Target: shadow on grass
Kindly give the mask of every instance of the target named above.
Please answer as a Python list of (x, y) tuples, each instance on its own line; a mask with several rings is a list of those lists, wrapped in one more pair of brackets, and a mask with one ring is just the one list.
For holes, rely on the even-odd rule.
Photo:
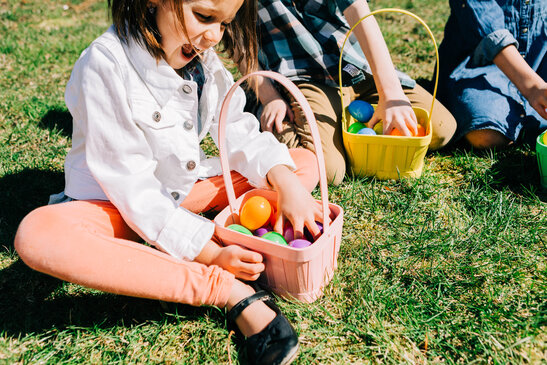
[(167, 323), (176, 323), (179, 316), (181, 320), (190, 320), (205, 316), (216, 318), (222, 323), (221, 315), (216, 309), (207, 307), (198, 308), (186, 305), (170, 303), (160, 303), (159, 301), (128, 297), (98, 292), (79, 292), (70, 294), (65, 291), (65, 283), (59, 280), (32, 270), (20, 260), (0, 271), (0, 330), (10, 337), (17, 337), (31, 334), (36, 335), (47, 332), (54, 328), (60, 331), (74, 327), (107, 329), (118, 326), (129, 326), (143, 323), (149, 321), (159, 321)]
[(18, 173), (10, 175), (6, 175), (0, 178), (0, 217), (0, 243), (8, 248), (13, 247), (13, 240), (18, 226), (21, 220), (32, 210), (40, 206), (46, 205), (50, 194), (57, 193), (63, 190), (64, 186), (64, 177), (62, 173), (44, 170), (27, 169)]
[[(196, 308), (184, 305), (172, 304), (161, 306), (157, 300), (150, 300), (99, 293), (80, 292), (75, 294), (66, 294), (64, 282), (28, 268), (22, 261), (18, 260), (0, 271), (0, 330), (7, 335), (16, 337), (34, 333), (38, 334), (49, 331), (53, 328), (61, 329), (73, 326), (108, 328), (114, 326), (141, 323), (151, 320), (176, 321), (176, 317), (165, 313), (177, 313), (186, 319), (198, 318), (207, 313), (213, 318), (218, 311), (210, 308)], [(57, 172), (27, 169), (16, 174), (3, 176), (0, 181), (0, 244), (12, 251), (14, 237), (20, 221), (32, 210), (47, 203), (50, 194), (62, 191), (64, 187), (64, 178), (62, 172)]]
[[(500, 191), (506, 188), (520, 196), (531, 197), (535, 197), (543, 202), (547, 202), (547, 190), (541, 186), (536, 154), (531, 146), (522, 144), (498, 151), (486, 150), (475, 150), (471, 148), (463, 141), (449, 144), (446, 148), (433, 152), (436, 154), (444, 157), (463, 156), (467, 154), (471, 157), (493, 159), (494, 163), (486, 172), (488, 179), (484, 182), (484, 175), (479, 178), (482, 182), (492, 188)], [(470, 178), (475, 181), (476, 177)]]
[(57, 130), (61, 132), (64, 136), (71, 137), (73, 128), (72, 121), (72, 117), (66, 108), (59, 107), (55, 107), (47, 111), (38, 124), (43, 128), (46, 128), (53, 131)]

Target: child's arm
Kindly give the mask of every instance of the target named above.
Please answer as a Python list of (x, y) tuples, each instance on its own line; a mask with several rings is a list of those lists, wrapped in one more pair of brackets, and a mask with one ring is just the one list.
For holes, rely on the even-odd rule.
[(504, 48), (494, 57), (493, 61), (517, 88), (542, 118), (547, 119), (547, 84), (528, 64), (520, 54), (514, 44)]
[(297, 176), (284, 165), (276, 165), (270, 169), (267, 175), (268, 180), (278, 193), (278, 199), (277, 203), (278, 211), (278, 216), (273, 229), (281, 234), (283, 231), (283, 224), (285, 219), (290, 221), (294, 230), (295, 238), (302, 238), (305, 225), (315, 238), (320, 232), (315, 221), (322, 221), (322, 209), (319, 203), (315, 201), (311, 195), (300, 182)]
[[(393, 128), (397, 128), (405, 135), (410, 136), (409, 128), (416, 133), (417, 119), (411, 107), (411, 103), (404, 93), (397, 76), (386, 45), (378, 25), (376, 21), (372, 16), (363, 21), (355, 28), (354, 32), (366, 57), (369, 62), (377, 89), (379, 94), (379, 99), (378, 106), (369, 124), (372, 128), (379, 120), (384, 120), (384, 133), (389, 133)], [(351, 27), (355, 24), (358, 20), (371, 12), (366, 1), (356, 1), (344, 10), (344, 15)]]
[(290, 106), (284, 98), (279, 93), (273, 85), (270, 80), (261, 76), (256, 76), (257, 84), (257, 95), (260, 102), (264, 107), (260, 119), (262, 130), (272, 132), (275, 124), (276, 130), (280, 133), (283, 131), (282, 124), (286, 117), (289, 122), (292, 122), (294, 117)]

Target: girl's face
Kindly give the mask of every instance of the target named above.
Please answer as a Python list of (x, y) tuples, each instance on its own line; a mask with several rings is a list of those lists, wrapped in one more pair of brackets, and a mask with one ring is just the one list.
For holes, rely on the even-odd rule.
[(183, 2), (184, 18), (186, 33), (185, 33), (173, 7), (172, 2), (182, 0), (150, 0), (151, 5), (156, 6), (156, 23), (161, 36), (161, 47), (165, 54), (165, 61), (176, 70), (185, 66), (198, 54), (220, 42), (226, 25), (232, 21), (244, 0), (187, 0)]

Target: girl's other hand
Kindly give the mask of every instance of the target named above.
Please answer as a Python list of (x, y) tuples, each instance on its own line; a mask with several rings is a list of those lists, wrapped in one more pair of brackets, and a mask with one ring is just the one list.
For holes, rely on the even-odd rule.
[(383, 120), (383, 135), (389, 135), (394, 128), (398, 129), (404, 136), (411, 136), (417, 134), (417, 118), (412, 108), (409, 100), (405, 97), (404, 99), (391, 100), (385, 101), (379, 100), (376, 110), (368, 124), (371, 129), (375, 124), (381, 120)]
[(247, 281), (253, 281), (257, 280), (261, 272), (263, 272), (265, 268), (263, 261), (262, 255), (256, 252), (245, 249), (237, 245), (230, 245), (225, 247), (221, 247), (219, 253), (211, 264), (215, 264), (232, 273), (239, 279)]
[(213, 240), (217, 237), (213, 236), (212, 240), (209, 240), (195, 260), (206, 265), (217, 265), (234, 274), (236, 278), (248, 281), (252, 281), (256, 280), (265, 268), (263, 261), (262, 255), (256, 252), (248, 250), (236, 245), (221, 246)]
[(275, 98), (265, 104), (263, 110), (260, 121), (263, 132), (264, 131), (274, 132), (273, 131), (274, 124), (278, 133), (281, 133), (283, 129), (282, 125), (284, 120), (286, 119), (290, 122), (292, 122), (294, 118), (294, 115), (290, 107), (284, 99), (280, 98)]

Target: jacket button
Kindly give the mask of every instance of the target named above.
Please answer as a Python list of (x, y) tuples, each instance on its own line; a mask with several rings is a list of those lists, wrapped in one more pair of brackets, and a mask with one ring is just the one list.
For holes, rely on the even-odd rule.
[(155, 122), (159, 122), (161, 120), (161, 116), (160, 112), (156, 111), (152, 114), (152, 117)]
[(193, 127), (193, 123), (190, 121), (185, 121), (183, 125), (184, 129), (189, 130), (191, 130)]
[(186, 85), (183, 85), (182, 89), (184, 93), (189, 94), (192, 92), (192, 89), (190, 85), (184, 84)]
[(527, 33), (528, 32), (528, 28), (523, 28), (522, 31), (523, 33)]
[(171, 193), (171, 196), (176, 200), (178, 200), (180, 198), (180, 194), (177, 192), (175, 191)]
[(188, 161), (186, 165), (187, 169), (189, 170), (193, 170), (196, 166), (196, 165), (195, 161)]

